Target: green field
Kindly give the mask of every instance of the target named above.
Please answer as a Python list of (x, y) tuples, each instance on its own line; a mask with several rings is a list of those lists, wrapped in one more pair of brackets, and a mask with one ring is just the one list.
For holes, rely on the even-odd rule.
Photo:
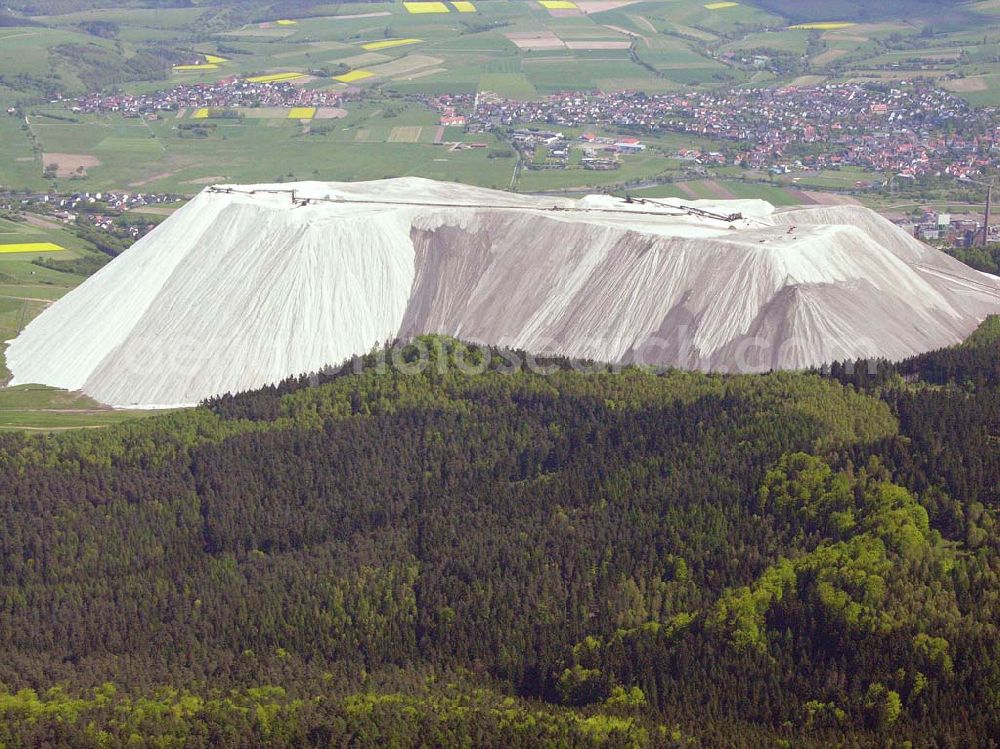
[(808, 202), (798, 195), (780, 186), (765, 183), (731, 180), (700, 180), (676, 182), (635, 190), (634, 194), (644, 197), (655, 198), (708, 199), (716, 200), (737, 199), (758, 199), (766, 201), (777, 207), (802, 204)]
[[(14, 254), (0, 253), (0, 342), (11, 339), (52, 300), (57, 299), (82, 281), (84, 277), (37, 265), (33, 262), (41, 253), (22, 252)], [(59, 262), (95, 252), (73, 234), (56, 226), (38, 226), (23, 222), (0, 218), (0, 245), (26, 243), (51, 242), (67, 249), (63, 251), (43, 253), (46, 261)], [(6, 380), (8, 373), (0, 355), (0, 380)]]
[[(290, 181), (296, 179), (355, 180), (414, 175), (501, 187), (509, 184), (512, 165), (488, 158), (486, 150), (453, 150), (433, 145), (438, 118), (435, 113), (415, 105), (396, 107), (389, 117), (384, 106), (360, 106), (342, 120), (330, 120), (332, 129), (324, 134), (307, 134), (297, 120), (279, 119), (215, 120), (209, 137), (193, 137), (178, 128), (179, 121), (171, 115), (147, 125), (138, 120), (126, 120), (117, 115), (79, 116), (76, 124), (38, 124), (38, 117), (31, 117), (32, 129), (46, 153), (89, 155), (100, 163), (86, 168), (86, 173), (56, 180), (61, 189), (88, 190), (126, 189), (194, 194), (210, 181)], [(14, 171), (0, 174), (0, 181), (41, 188), (52, 182), (42, 178), (40, 157), (29, 172), (26, 164), (16, 162)], [(395, 142), (394, 130), (421, 128), (417, 142)], [(447, 138), (462, 141), (464, 134), (453, 130)], [(495, 143), (493, 136), (476, 136), (474, 140)], [(45, 163), (59, 160), (46, 157)]]
[(79, 428), (97, 428), (156, 413), (151, 411), (132, 411), (107, 408), (80, 394), (37, 385), (24, 385), (0, 389), (0, 430), (15, 429), (27, 429), (45, 431), (55, 431)]

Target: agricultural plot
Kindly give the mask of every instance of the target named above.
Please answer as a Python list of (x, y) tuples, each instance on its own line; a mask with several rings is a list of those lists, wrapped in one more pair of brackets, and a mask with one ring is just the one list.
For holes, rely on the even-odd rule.
[(393, 127), (390, 132), (387, 141), (391, 143), (414, 143), (419, 142), (422, 130), (421, 126), (403, 126), (401, 127)]
[[(560, 51), (561, 62), (582, 61), (585, 85), (602, 87), (647, 86), (651, 90), (670, 90), (693, 84), (709, 87), (739, 84), (744, 81), (766, 84), (772, 75), (742, 71), (709, 55), (706, 45), (715, 45), (723, 34), (736, 38), (720, 46), (719, 53), (771, 49), (790, 54), (804, 54), (811, 35), (822, 34), (822, 46), (812, 54), (810, 75), (826, 74), (829, 67), (849, 63), (856, 77), (866, 77), (857, 58), (877, 52), (878, 41), (891, 33), (907, 35), (916, 30), (895, 24), (864, 24), (852, 19), (817, 19), (794, 23), (747, 3), (676, 0), (669, 3), (605, 0), (504, 2), (494, 0), (478, 4), (446, 2), (360, 3), (330, 6), (330, 15), (254, 22), (238, 28), (219, 29), (217, 44), (201, 41), (194, 48), (201, 56), (177, 66), (176, 74), (186, 80), (208, 80), (224, 74), (241, 74), (259, 80), (281, 75), (295, 81), (320, 66), (346, 65), (348, 70), (330, 70), (328, 81), (374, 84), (404, 92), (470, 91), (484, 88), (479, 78), (501, 72), (521, 75), (537, 93), (553, 90), (552, 78), (537, 61)], [(417, 44), (441, 63), (416, 67), (404, 62), (399, 72), (373, 70), (375, 62), (351, 60), (366, 52), (386, 55), (379, 63), (391, 63)], [(178, 14), (158, 31), (179, 33), (193, 25), (198, 13)], [(955, 86), (975, 96), (989, 98), (992, 82), (976, 80)], [(152, 14), (126, 14), (131, 30), (143, 23), (154, 32)], [(513, 69), (498, 70), (491, 66), (517, 55)], [(481, 26), (457, 20), (462, 13), (474, 13)], [(590, 61), (608, 61), (606, 71), (588, 70)], [(236, 40), (239, 50), (232, 54), (216, 45)], [(620, 53), (594, 58), (593, 53)], [(637, 58), (628, 57), (633, 44)], [(528, 91), (521, 78), (520, 91)]]
[(804, 30), (780, 29), (782, 30), (766, 31), (747, 34), (742, 39), (722, 46), (722, 52), (737, 51), (753, 52), (759, 50), (774, 50), (801, 55), (805, 55), (810, 33)]
[(353, 83), (373, 77), (376, 74), (371, 71), (362, 69), (358, 69), (339, 75), (333, 76), (333, 80), (343, 83)]
[(28, 242), (4, 243), (0, 236), (0, 254), (20, 254), (42, 252), (47, 252), (62, 251), (66, 248), (51, 242)]
[(394, 59), (392, 56), (373, 52), (365, 52), (360, 54), (354, 54), (344, 57), (338, 57), (331, 61), (341, 65), (356, 68), (390, 61)]
[[(99, 20), (117, 23), (128, 42), (120, 54), (129, 55), (140, 40), (183, 40), (209, 26), (215, 41), (198, 40), (186, 48), (197, 54), (174, 68), (178, 80), (209, 81), (228, 74), (248, 75), (254, 80), (308, 81), (306, 74), (324, 66), (347, 65), (348, 70), (328, 70), (322, 80), (377, 85), (406, 93), (481, 90), (481, 76), (507, 72), (522, 75), (536, 92), (553, 91), (552, 79), (536, 61), (558, 51), (566, 61), (608, 60), (608, 70), (594, 71), (584, 64), (584, 85), (608, 88), (643, 85), (652, 90), (669, 90), (694, 84), (703, 87), (791, 82), (795, 77), (743, 70), (719, 59), (719, 54), (770, 50), (794, 56), (811, 52), (809, 68), (796, 76), (837, 74), (836, 79), (892, 80), (902, 77), (892, 67), (911, 57), (906, 50), (885, 50), (885, 39), (915, 36), (920, 23), (868, 23), (853, 17), (835, 17), (841, 5), (831, 6), (827, 18), (816, 9), (783, 17), (744, 1), (673, 0), (666, 2), (623, 0), (485, 0), (481, 2), (400, 2), (350, 3), (315, 7), (328, 15), (275, 19), (254, 19), (242, 26), (224, 27), (209, 9), (189, 8), (154, 11), (128, 8), (87, 12), (45, 19), (59, 29), (0, 29), (0, 62), (38, 71), (49, 63), (45, 48), (62, 42), (96, 44), (115, 54), (114, 42), (80, 34), (80, 23)], [(988, 70), (971, 69), (972, 62), (988, 65), (999, 37), (985, 38), (1000, 26), (1000, 11), (993, 0), (970, 3), (960, 14), (987, 20), (973, 32), (967, 27), (936, 36), (935, 45), (955, 51), (956, 34), (968, 34), (969, 45), (960, 47), (961, 59), (923, 58), (961, 74), (953, 89), (976, 103), (989, 103), (997, 94)], [(374, 62), (344, 62), (362, 53), (385, 53), (390, 63), (419, 43), (423, 52), (441, 63), (393, 72), (372, 71)], [(496, 70), (491, 65), (517, 55), (516, 69)], [(595, 59), (591, 53), (621, 53)], [(778, 2), (769, 2), (767, 8), (784, 7)], [(636, 59), (628, 57), (633, 45)]]
[(997, 106), (1000, 101), (1000, 73), (993, 72), (943, 81), (942, 86), (960, 95), (974, 105), (983, 106)]
[[(194, 137), (179, 128), (178, 120), (167, 118), (149, 123), (112, 127), (108, 118), (95, 118), (77, 125), (55, 126), (42, 136), (46, 150), (75, 148), (98, 158), (102, 164), (68, 183), (80, 190), (133, 189), (191, 194), (201, 189), (206, 181), (269, 181), (299, 179), (350, 180), (383, 178), (405, 169), (408, 174), (446, 179), (458, 179), (486, 186), (507, 187), (513, 167), (513, 160), (489, 159), (485, 148), (448, 153), (432, 145), (439, 115), (422, 107), (407, 107), (388, 120), (376, 108), (316, 110), (311, 120), (313, 130), (323, 121), (323, 132), (307, 135), (301, 130), (299, 112), (279, 109), (280, 117), (257, 116), (241, 119), (202, 119), (211, 126), (206, 136)], [(484, 140), (492, 146), (496, 141), (490, 136)]]
[(537, 0), (539, 5), (546, 9), (551, 11), (570, 10), (579, 10), (578, 5), (570, 0)]
[(824, 22), (813, 22), (790, 25), (789, 29), (800, 30), (818, 30), (822, 31), (839, 30), (856, 26), (854, 22), (834, 21), (828, 21)]
[(443, 2), (404, 2), (403, 4), (408, 13), (415, 14), (449, 13), (449, 7)]
[(14, 221), (0, 218), (0, 383), (5, 382), (9, 375), (3, 359), (4, 342), (11, 339), (52, 301), (60, 297), (84, 280), (81, 276), (36, 264), (36, 260), (43, 257), (51, 261), (62, 262), (90, 255), (98, 255), (95, 250), (54, 220), (37, 216), (30, 216), (25, 220)]
[[(48, 282), (53, 280), (44, 269), (38, 270), (36, 265), (25, 269), (21, 264), (33, 260), (36, 252), (62, 252), (58, 259), (68, 259), (80, 256), (93, 249), (62, 225), (54, 220), (31, 217), (26, 221), (0, 220), (0, 254), (6, 255), (0, 261), (0, 274), (19, 280), (33, 276), (44, 278)], [(11, 279), (3, 279), (0, 284), (8, 283)]]
[(534, 99), (537, 95), (537, 90), (525, 74), (521, 73), (492, 73), (482, 75), (479, 80), (479, 87), (481, 91), (488, 91), (504, 97), (518, 99)]
[(440, 66), (443, 60), (439, 58), (423, 55), (408, 55), (403, 57), (369, 68), (372, 73), (379, 76), (390, 78), (405, 77), (418, 71)]
[(858, 182), (870, 181), (879, 177), (879, 175), (857, 167), (844, 167), (840, 169), (827, 170), (816, 172), (807, 172), (790, 176), (775, 177), (775, 181), (785, 187), (793, 187), (799, 189), (832, 190), (848, 190), (855, 189)]
[(295, 80), (305, 77), (303, 73), (292, 71), (273, 73), (254, 76), (247, 78), (248, 82), (257, 83), (282, 82)]
[(70, 45), (91, 45), (111, 58), (118, 57), (112, 41), (96, 39), (89, 35), (69, 30), (34, 27), (0, 27), (0, 69), (5, 77), (28, 76), (40, 79), (54, 74), (64, 78), (67, 84), (82, 90), (85, 86), (79, 75), (79, 71), (64, 57), (51, 55), (50, 50)]
[(374, 51), (377, 50), (386, 49), (414, 44), (421, 42), (423, 40), (410, 38), (412, 39), (395, 39), (383, 40), (365, 43), (361, 45), (362, 49)]
[[(582, 151), (575, 149), (574, 157), (570, 160), (571, 168), (535, 170), (521, 169), (516, 189), (523, 192), (556, 191), (562, 190), (580, 192), (599, 190), (624, 183), (633, 183), (651, 181), (668, 178), (675, 173), (676, 163), (657, 152), (651, 151), (622, 157), (619, 168), (607, 171), (588, 170), (578, 166)], [(576, 134), (574, 130), (563, 130), (570, 137)], [(541, 157), (540, 163), (544, 163), (545, 159)]]
[(688, 199), (688, 196), (673, 183), (666, 183), (650, 187), (637, 189), (629, 192), (636, 196), (654, 199), (675, 198)]
[[(552, 76), (535, 63), (549, 51), (562, 51), (566, 62), (607, 62), (606, 68), (586, 77), (586, 86), (633, 86), (649, 80), (651, 90), (671, 90), (697, 79), (711, 83), (716, 81), (713, 75), (727, 69), (694, 49), (678, 37), (665, 38), (652, 31), (647, 46), (665, 55), (652, 61), (660, 74), (650, 76), (650, 71), (629, 57), (629, 49), (639, 32), (629, 20), (617, 28), (610, 21), (626, 10), (653, 8), (662, 12), (660, 4), (614, 0), (571, 3), (571, 7), (545, 5), (532, 0), (528, 2), (486, 2), (470, 7), (460, 3), (378, 3), (344, 6), (337, 15), (302, 18), (296, 28), (283, 30), (284, 36), (258, 45), (254, 52), (270, 53), (268, 62), (257, 59), (254, 70), (273, 69), (280, 63), (299, 66), (302, 73), (319, 63), (320, 44), (336, 44), (328, 49), (337, 53), (321, 63), (344, 65), (350, 69), (333, 72), (331, 77), (339, 83), (367, 82), (409, 93), (503, 89), (520, 91), (528, 95), (566, 87), (552, 83)], [(359, 56), (364, 53), (388, 54), (391, 63), (419, 43), (427, 56), (441, 59), (433, 65), (414, 66), (411, 61), (400, 63), (400, 69), (377, 70), (374, 61)], [(458, 12), (474, 12), (484, 23), (481, 29), (463, 29), (458, 23)], [(499, 73), (517, 74), (517, 85), (495, 86), (496, 81), (480, 78)], [(498, 70), (493, 65), (519, 51), (524, 53), (512, 69)], [(226, 70), (244, 68), (246, 63), (238, 59), (226, 64)], [(689, 5), (707, 16), (712, 12), (693, 2)]]
[(27, 128), (21, 119), (0, 113), (0, 185), (12, 187), (22, 187), (35, 188), (43, 185), (41, 155), (35, 152), (27, 135)]
[(642, 17), (658, 28), (676, 24), (699, 29), (711, 33), (727, 33), (756, 26), (770, 26), (779, 24), (783, 19), (750, 4), (740, 3), (705, 2), (704, 0), (680, 0), (669, 4), (647, 2), (628, 7), (626, 11)]

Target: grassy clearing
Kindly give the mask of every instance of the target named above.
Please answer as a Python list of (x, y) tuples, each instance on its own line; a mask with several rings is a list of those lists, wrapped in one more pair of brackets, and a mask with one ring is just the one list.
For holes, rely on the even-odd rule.
[(662, 157), (651, 154), (643, 154), (627, 158), (619, 169), (612, 171), (594, 171), (582, 169), (554, 170), (522, 170), (518, 183), (519, 192), (536, 192), (556, 190), (579, 190), (599, 188), (629, 182), (650, 179), (664, 175), (668, 166)]
[(857, 167), (845, 167), (835, 170), (827, 170), (816, 172), (805, 172), (791, 176), (787, 175), (776, 177), (775, 181), (784, 186), (805, 189), (830, 190), (840, 191), (857, 189), (857, 183), (870, 181), (877, 179), (879, 175)]
[(0, 430), (21, 429), (44, 431), (57, 431), (82, 428), (98, 428), (133, 419), (152, 415), (159, 412), (114, 409), (108, 408), (82, 394), (39, 385), (20, 385), (14, 387), (0, 388)]
[(775, 206), (782, 206), (797, 205), (803, 203), (800, 199), (790, 193), (783, 187), (768, 184), (727, 180), (719, 183), (736, 197), (742, 199), (760, 199), (768, 202)]
[(672, 198), (689, 199), (688, 195), (673, 183), (666, 183), (666, 184), (630, 191), (637, 196), (655, 199), (660, 198)]
[(809, 32), (801, 29), (796, 30), (770, 31), (751, 33), (739, 40), (728, 44), (722, 48), (726, 51), (751, 51), (759, 49), (769, 49), (800, 54), (805, 54), (809, 36)]
[(537, 91), (535, 87), (524, 73), (496, 73), (482, 75), (479, 79), (479, 87), (481, 91), (489, 91), (506, 97), (518, 99), (532, 99), (537, 97)]
[(98, 50), (111, 55), (115, 53), (113, 42), (75, 31), (37, 27), (0, 27), (0, 69), (4, 76), (23, 76), (43, 77), (56, 74), (69, 85), (81, 90), (85, 87), (78, 75), (79, 71), (71, 65), (51, 56), (50, 50), (61, 45), (92, 45)]
[(976, 106), (1000, 106), (1000, 72), (994, 72), (945, 82), (944, 86)]

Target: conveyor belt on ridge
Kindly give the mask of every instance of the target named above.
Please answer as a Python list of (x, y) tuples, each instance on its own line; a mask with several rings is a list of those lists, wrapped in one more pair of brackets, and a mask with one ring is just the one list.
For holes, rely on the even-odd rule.
[(557, 206), (543, 207), (466, 203), (440, 203), (416, 201), (401, 201), (366, 199), (328, 196), (320, 197), (299, 197), (295, 189), (262, 189), (244, 190), (211, 186), (207, 191), (218, 193), (254, 195), (259, 193), (272, 194), (289, 194), (294, 205), (301, 206), (313, 203), (328, 202), (338, 204), (352, 204), (454, 208), (470, 208), (500, 210), (540, 210), (557, 212), (594, 213), (604, 213), (663, 216), (668, 215), (690, 215), (730, 224), (744, 218), (741, 212), (725, 215), (690, 206), (679, 206), (648, 199), (630, 197), (623, 199), (623, 204), (630, 205), (643, 204), (654, 205), (678, 211), (676, 214), (666, 214), (662, 211), (650, 211), (610, 208), (588, 208)]

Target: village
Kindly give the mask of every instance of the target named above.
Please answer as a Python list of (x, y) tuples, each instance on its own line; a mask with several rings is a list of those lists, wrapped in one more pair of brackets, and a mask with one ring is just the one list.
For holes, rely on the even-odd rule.
[[(439, 126), (461, 130), (470, 135), (491, 133), (516, 151), (524, 168), (531, 170), (585, 169), (605, 172), (621, 168), (623, 158), (647, 151), (643, 136), (651, 140), (668, 133), (695, 135), (713, 145), (657, 151), (686, 165), (690, 174), (709, 174), (708, 170), (729, 167), (770, 172), (776, 175), (854, 167), (873, 173), (871, 181), (858, 181), (856, 189), (899, 184), (932, 176), (970, 183), (1000, 166), (1000, 126), (995, 109), (976, 109), (952, 94), (925, 84), (901, 84), (894, 87), (851, 84), (834, 84), (815, 87), (754, 88), (729, 91), (650, 94), (635, 92), (563, 92), (532, 101), (507, 99), (488, 92), (405, 97), (439, 113)], [(285, 81), (257, 82), (231, 77), (215, 83), (183, 84), (150, 93), (94, 93), (63, 102), (73, 113), (117, 113), (125, 117), (152, 118), (190, 108), (214, 108), (231, 111), (254, 107), (282, 108), (335, 106), (382, 95), (354, 87), (331, 90), (308, 89)], [(74, 209), (92, 228), (121, 234), (121, 211), (151, 203), (174, 202), (175, 196), (76, 193), (69, 195), (40, 195), (29, 201), (65, 220), (75, 221)], [(925, 211), (923, 215), (896, 215), (893, 220), (912, 235), (929, 242), (965, 248), (984, 242), (982, 216)], [(130, 225), (123, 229), (135, 239), (147, 228)], [(108, 205), (108, 214), (86, 209), (92, 204)], [(456, 145), (485, 148), (488, 144), (472, 141)]]
[(174, 112), (191, 108), (233, 109), (255, 107), (270, 107), (283, 108), (336, 106), (359, 90), (351, 87), (334, 90), (321, 90), (305, 88), (286, 81), (256, 82), (232, 76), (214, 83), (194, 84), (180, 84), (168, 89), (145, 93), (92, 93), (67, 101), (71, 111), (78, 113), (119, 113), (125, 117), (152, 117), (164, 112)]
[(179, 195), (136, 192), (110, 191), (111, 192), (29, 193), (0, 192), (0, 213), (9, 216), (30, 214), (63, 224), (110, 254), (117, 254), (148, 233), (166, 216), (183, 204), (185, 198)]
[[(562, 127), (606, 128), (633, 135), (675, 132), (695, 135), (721, 142), (717, 150), (688, 149), (677, 156), (701, 164), (730, 165), (780, 173), (854, 166), (904, 179), (916, 179), (924, 175), (976, 176), (1000, 164), (1000, 123), (995, 110), (973, 108), (961, 99), (939, 89), (922, 85), (902, 85), (892, 88), (839, 84), (810, 88), (740, 89), (727, 92), (648, 94), (631, 91), (612, 93), (559, 93), (537, 101), (517, 101), (483, 93), (439, 96), (428, 101), (451, 123), (461, 122), (470, 131), (493, 131), (537, 122)], [(623, 143), (621, 136), (606, 146)], [(634, 149), (639, 141), (631, 140), (627, 143)]]
[[(995, 109), (974, 108), (957, 96), (924, 83), (889, 85), (834, 84), (812, 87), (753, 88), (718, 91), (649, 94), (638, 92), (565, 92), (530, 101), (508, 99), (486, 92), (407, 97), (440, 112), (440, 125), (461, 128), (470, 133), (494, 132), (520, 151), (527, 168), (550, 169), (573, 167), (602, 170), (618, 168), (621, 154), (638, 153), (646, 148), (639, 138), (679, 132), (717, 143), (717, 147), (680, 149), (673, 156), (697, 166), (729, 166), (775, 173), (855, 167), (899, 180), (916, 180), (924, 176), (976, 177), (1000, 165), (1000, 123)], [(231, 77), (214, 83), (182, 84), (150, 93), (94, 93), (64, 102), (75, 113), (119, 113), (125, 117), (153, 117), (194, 107), (234, 111), (255, 107), (330, 107), (379, 94), (353, 87), (313, 90), (284, 81), (257, 82)], [(561, 128), (584, 129), (583, 142), (562, 138)]]

